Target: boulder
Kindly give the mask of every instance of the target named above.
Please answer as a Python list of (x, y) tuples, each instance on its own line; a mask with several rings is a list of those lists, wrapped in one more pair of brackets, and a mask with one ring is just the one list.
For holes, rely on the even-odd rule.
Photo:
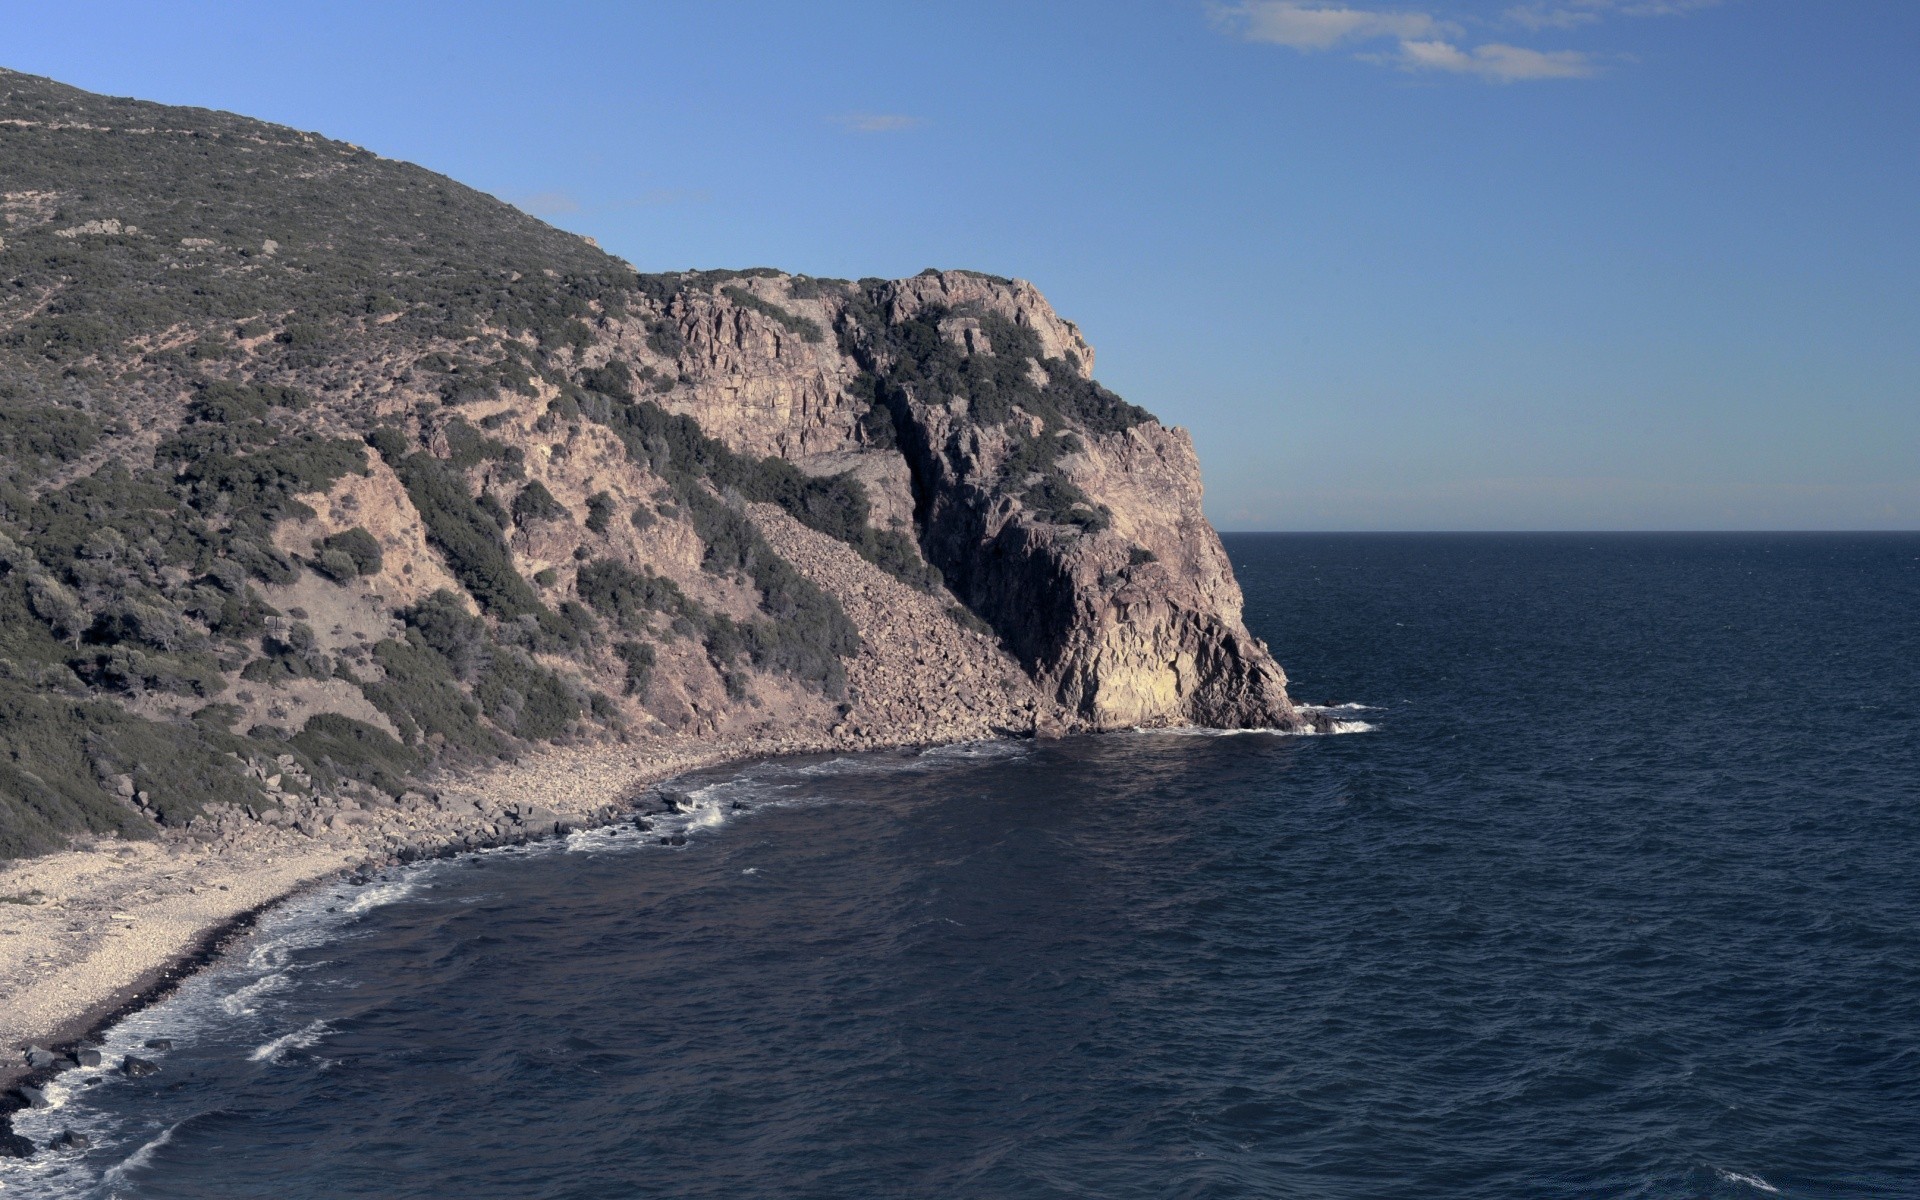
[(142, 1078), (158, 1072), (160, 1068), (157, 1063), (128, 1054), (123, 1060), (122, 1069), (123, 1073), (131, 1078)]
[(80, 1049), (72, 1052), (71, 1059), (75, 1065), (81, 1067), (97, 1067), (101, 1065), (102, 1057), (99, 1051), (95, 1049)]
[(144, 1042), (145, 1048), (161, 1051), (167, 1051), (173, 1049), (173, 1042), (166, 1038), (153, 1038)]
[(91, 1145), (91, 1140), (86, 1135), (77, 1133), (70, 1129), (65, 1129), (48, 1143), (48, 1149), (73, 1152), (87, 1150)]
[(29, 1085), (22, 1085), (13, 1089), (13, 1095), (26, 1107), (32, 1109), (43, 1109), (50, 1106), (43, 1089)]
[(58, 1063), (60, 1057), (46, 1048), (36, 1045), (30, 1045), (24, 1052), (25, 1061), (30, 1069), (38, 1070), (53, 1067)]

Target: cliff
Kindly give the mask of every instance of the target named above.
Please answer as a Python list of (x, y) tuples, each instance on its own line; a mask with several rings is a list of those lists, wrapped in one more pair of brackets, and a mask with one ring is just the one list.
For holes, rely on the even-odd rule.
[(213, 837), (239, 819), (274, 822), (339, 797), (401, 796), (446, 769), (500, 761), (536, 744), (585, 745), (683, 735), (887, 742), (1157, 725), (1302, 727), (1279, 668), (1241, 623), (1238, 585), (1203, 511), (1192, 443), (1093, 381), (1093, 348), (1029, 283), (954, 270), (894, 281), (818, 279), (765, 270), (642, 275), (584, 241), (428, 171), (313, 135), (225, 114), (99, 96), (0, 71), (0, 750), (0, 856), (42, 852), (83, 831), (139, 836), (167, 824)]

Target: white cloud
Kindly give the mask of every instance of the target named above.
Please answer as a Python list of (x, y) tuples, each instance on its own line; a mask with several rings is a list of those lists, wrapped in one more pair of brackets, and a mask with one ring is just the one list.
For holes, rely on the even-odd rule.
[(1408, 11), (1373, 11), (1334, 5), (1305, 4), (1289, 0), (1247, 0), (1235, 5), (1214, 7), (1215, 19), (1249, 40), (1286, 46), (1298, 50), (1326, 50), (1343, 43), (1389, 37), (1404, 39), (1430, 38), (1450, 32), (1455, 28), (1425, 13)]
[(900, 114), (852, 113), (829, 118), (835, 123), (851, 131), (862, 133), (877, 133), (894, 132), (916, 127), (925, 123), (922, 118)]
[(1429, 70), (1469, 75), (1492, 82), (1507, 83), (1540, 80), (1590, 78), (1599, 72), (1588, 56), (1576, 51), (1545, 52), (1501, 43), (1489, 43), (1474, 47), (1471, 53), (1445, 41), (1402, 41), (1397, 63), (1405, 69), (1417, 71)]
[(1509, 8), (1504, 15), (1507, 21), (1536, 32), (1546, 29), (1569, 29), (1598, 22), (1601, 16), (1589, 6), (1577, 9), (1537, 3)]
[[(1503, 23), (1532, 31), (1581, 29), (1612, 17), (1678, 16), (1721, 5), (1727, 0), (1530, 0), (1508, 7), (1499, 18), (1466, 17), (1467, 26), (1427, 11), (1368, 9), (1305, 0), (1239, 0), (1235, 3), (1213, 3), (1208, 10), (1216, 24), (1244, 40), (1284, 46), (1300, 52), (1316, 52), (1354, 45), (1358, 60), (1415, 72), (1442, 72), (1498, 83), (1593, 78), (1601, 73), (1601, 63), (1587, 52), (1571, 49), (1543, 50), (1496, 41), (1473, 44), (1466, 42), (1466, 28)], [(1364, 49), (1367, 43), (1396, 42), (1394, 51)]]
[(1577, 0), (1585, 6), (1617, 12), (1623, 15), (1640, 17), (1653, 16), (1679, 16), (1721, 5), (1725, 0)]
[(1550, 3), (1545, 0), (1534, 0), (1508, 9), (1503, 15), (1508, 22), (1537, 32), (1544, 29), (1570, 29), (1596, 23), (1610, 15), (1637, 17), (1681, 16), (1720, 5), (1725, 0), (1558, 0)]

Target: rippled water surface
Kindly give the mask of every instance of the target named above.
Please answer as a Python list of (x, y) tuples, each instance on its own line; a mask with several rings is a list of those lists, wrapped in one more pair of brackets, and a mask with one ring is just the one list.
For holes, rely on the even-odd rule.
[(1372, 729), (1347, 736), (1137, 734), (756, 766), (700, 777), (686, 846), (615, 831), (414, 869), (304, 898), (271, 915), (232, 959), (112, 1032), (110, 1051), (171, 1037), (150, 1080), (72, 1072), (55, 1088), (60, 1107), (18, 1122), (37, 1141), (71, 1127), (95, 1138), (92, 1151), (0, 1168), (6, 1195), (377, 1197), (1880, 1197), (1920, 1196), (1920, 667), (1920, 537), (1234, 537), (1228, 543), (1248, 595), (1248, 620), (1292, 669), (1298, 693)]

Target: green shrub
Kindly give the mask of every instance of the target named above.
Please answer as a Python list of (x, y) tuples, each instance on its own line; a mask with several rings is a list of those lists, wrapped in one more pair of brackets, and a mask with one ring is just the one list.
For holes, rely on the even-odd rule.
[(502, 648), (490, 653), (473, 691), (489, 719), (522, 737), (535, 740), (551, 739), (567, 731), (581, 713), (582, 701), (555, 674), (510, 649)]
[(48, 468), (78, 460), (94, 448), (101, 436), (100, 424), (87, 414), (50, 404), (34, 405), (7, 403), (0, 392), (0, 469), (30, 479), (36, 478)]
[(615, 360), (601, 367), (589, 369), (581, 373), (581, 384), (585, 387), (620, 400), (629, 401), (633, 398), (632, 385), (632, 375), (626, 363)]
[(198, 386), (196, 395), (189, 405), (190, 412), (199, 421), (229, 424), (264, 419), (274, 407), (299, 410), (307, 405), (308, 397), (296, 388), (245, 385), (224, 381), (203, 381)]
[(495, 461), (509, 463), (520, 463), (524, 453), (518, 448), (485, 436), (464, 420), (456, 419), (447, 424), (443, 431), (449, 447), (448, 464), (458, 470), (464, 470), (485, 462)]
[(302, 731), (291, 739), (291, 745), (315, 765), (315, 778), (327, 787), (337, 786), (340, 780), (354, 778), (397, 797), (407, 790), (407, 780), (421, 765), (417, 755), (378, 728), (336, 713), (318, 713), (308, 719)]
[(386, 676), (380, 682), (360, 684), (363, 693), (419, 751), (437, 760), (450, 756), (454, 759), (492, 757), (504, 752), (505, 743), (482, 723), (480, 706), (466, 696), (448, 660), (428, 645), (418, 630), (410, 630), (405, 641), (385, 640), (373, 646), (373, 656)]
[(638, 632), (647, 628), (646, 613), (663, 612), (670, 617), (684, 617), (699, 623), (705, 622), (701, 611), (673, 581), (645, 569), (636, 571), (615, 560), (599, 560), (582, 566), (576, 575), (576, 587), (582, 599), (622, 629)]
[(378, 573), (383, 568), (383, 552), (379, 541), (363, 527), (356, 526), (343, 532), (326, 537), (319, 542), (320, 560), (316, 565), (338, 582), (354, 576), (370, 576)]
[(484, 663), (489, 639), (485, 622), (467, 613), (454, 594), (439, 589), (417, 604), (401, 611), (401, 616), (409, 631), (410, 640), (417, 636), (421, 643), (442, 657), (456, 679), (472, 681)]
[(569, 517), (570, 513), (551, 493), (542, 483), (536, 480), (525, 485), (513, 500), (512, 515), (515, 524), (524, 527), (536, 521), (554, 520)]
[(615, 644), (614, 653), (626, 667), (625, 684), (625, 694), (638, 695), (644, 692), (656, 663), (655, 649), (649, 644), (629, 640)]
[(584, 523), (589, 530), (597, 534), (603, 534), (610, 528), (612, 516), (615, 510), (615, 504), (610, 493), (603, 491), (590, 496), (588, 500), (589, 515)]
[(920, 590), (932, 590), (939, 582), (939, 573), (922, 559), (910, 540), (895, 532), (874, 530), (869, 523), (870, 505), (863, 485), (849, 474), (826, 477), (810, 476), (783, 458), (739, 456), (718, 439), (708, 438), (692, 418), (669, 413), (649, 400), (632, 404), (603, 403), (591, 415), (620, 435), (632, 457), (669, 480), (673, 495), (687, 508), (708, 548), (705, 560), (710, 569), (734, 569), (752, 555), (774, 555), (749, 522), (731, 520), (714, 510), (704, 482), (721, 491), (735, 491), (746, 500), (777, 504), (808, 527), (849, 544), (866, 559)]
[(397, 474), (426, 526), (429, 539), (442, 551), (453, 574), (489, 613), (503, 620), (546, 611), (526, 580), (520, 575), (503, 540), (500, 526), (480, 508), (468, 491), (464, 478), (425, 452), (390, 453), (398, 434), (373, 443)]
[(736, 304), (767, 316), (811, 344), (823, 341), (824, 334), (817, 322), (790, 312), (782, 307), (762, 299), (746, 289), (736, 286), (724, 286), (721, 292)]

